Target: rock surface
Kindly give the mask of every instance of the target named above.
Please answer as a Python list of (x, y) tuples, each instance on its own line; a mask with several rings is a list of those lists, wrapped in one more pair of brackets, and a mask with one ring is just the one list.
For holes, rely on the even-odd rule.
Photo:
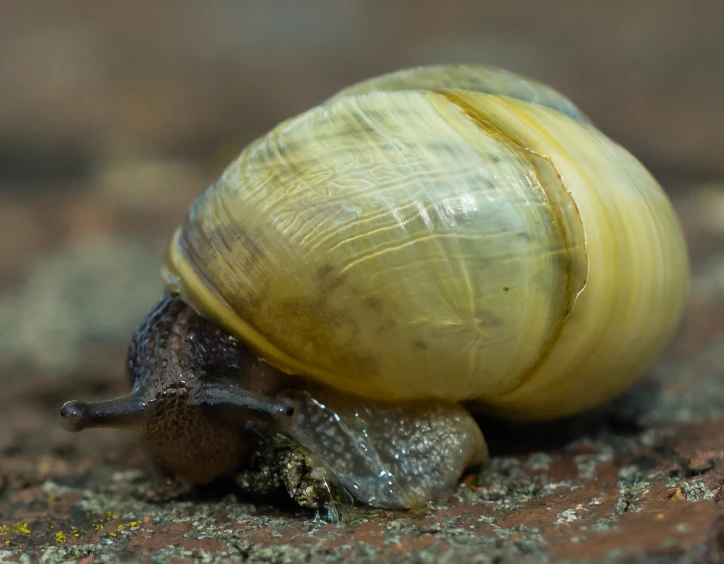
[[(397, 14), (399, 41), (387, 35), (365, 60), (357, 43), (317, 39), (313, 32), (284, 35), (271, 8), (249, 7), (249, 18), (274, 30), (266, 56), (229, 62), (229, 54), (250, 50), (231, 23), (225, 29), (222, 6), (196, 13), (187, 1), (167, 14), (146, 11), (137, 46), (126, 32), (140, 13), (131, 1), (109, 19), (89, 9), (40, 21), (17, 4), (0, 25), (0, 68), (16, 86), (0, 109), (0, 241), (0, 547), (0, 562), (339, 562), (430, 562), (533, 563), (724, 562), (724, 190), (720, 112), (712, 114), (724, 89), (721, 76), (697, 70), (724, 48), (720, 35), (709, 37), (694, 13), (651, 20), (643, 8), (630, 10), (623, 29), (615, 12), (580, 16), (623, 31), (621, 51), (609, 52), (612, 61), (629, 61), (621, 71), (613, 62), (599, 64), (597, 77), (577, 75), (561, 62), (561, 46), (540, 30), (527, 37), (528, 44), (546, 47), (535, 56), (524, 54), (523, 31), (487, 35), (486, 44), (462, 23), (475, 11), (470, 2), (453, 3), (444, 15), (434, 8), (414, 23)], [(217, 174), (226, 158), (263, 129), (353, 79), (410, 62), (424, 45), (431, 59), (462, 53), (467, 61), (488, 49), (502, 62), (535, 69), (584, 101), (581, 105), (647, 159), (674, 202), (685, 228), (695, 278), (680, 330), (663, 357), (635, 389), (591, 414), (546, 425), (513, 425), (498, 421), (482, 421), (493, 456), (488, 470), (465, 481), (450, 501), (410, 514), (364, 510), (340, 525), (290, 506), (253, 504), (228, 484), (167, 498), (159, 496), (132, 434), (105, 430), (69, 435), (59, 426), (58, 409), (67, 398), (100, 399), (122, 392), (125, 347), (137, 322), (162, 289), (158, 267), (167, 237), (194, 197)], [(381, 15), (354, 2), (330, 16), (383, 31)], [(198, 52), (171, 39), (183, 26), (184, 14), (192, 16)], [(686, 101), (692, 90), (676, 86), (676, 70), (686, 67), (697, 84), (695, 102)], [(552, 27), (567, 4), (555, 1), (543, 19)], [(515, 29), (513, 9), (501, 8), (496, 17)], [(583, 42), (585, 27), (564, 33), (570, 43)], [(162, 33), (147, 23), (163, 15), (169, 26)], [(666, 44), (673, 54), (659, 62), (654, 48)], [(595, 59), (597, 49), (588, 44), (577, 56)], [(653, 27), (642, 40), (636, 22), (645, 21)], [(660, 123), (660, 115), (677, 111), (674, 122)], [(351, 60), (356, 69), (325, 70)], [(600, 93), (607, 86), (614, 88), (614, 103)], [(438, 29), (431, 41), (421, 41), (424, 30)], [(303, 21), (313, 29), (318, 6)], [(619, 72), (629, 79), (625, 86), (613, 79)], [(25, 67), (11, 58), (25, 53)], [(675, 27), (682, 35), (667, 43)], [(626, 88), (632, 98), (621, 107)]]

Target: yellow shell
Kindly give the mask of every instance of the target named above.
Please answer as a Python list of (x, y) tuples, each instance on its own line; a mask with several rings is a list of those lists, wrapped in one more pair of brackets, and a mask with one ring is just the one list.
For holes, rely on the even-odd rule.
[(429, 66), (401, 71), (354, 85), (316, 107), (285, 122), (248, 146), (198, 199), (169, 246), (163, 271), (168, 284), (200, 311), (248, 343), (271, 364), (360, 396), (386, 400), (441, 398), (453, 401), (480, 400), (486, 409), (519, 418), (555, 418), (587, 409), (621, 392), (654, 363), (677, 326), (688, 287), (688, 260), (681, 230), (669, 200), (653, 177), (631, 154), (600, 132), (561, 93), (506, 71), (474, 66)]

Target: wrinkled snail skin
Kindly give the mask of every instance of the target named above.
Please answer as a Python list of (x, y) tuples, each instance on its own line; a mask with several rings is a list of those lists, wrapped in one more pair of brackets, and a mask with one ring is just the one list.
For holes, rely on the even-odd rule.
[(287, 436), (308, 450), (361, 502), (382, 507), (410, 507), (449, 495), (465, 469), (485, 464), (488, 455), (480, 429), (461, 404), (514, 419), (546, 420), (579, 413), (605, 402), (628, 388), (652, 366), (678, 327), (689, 285), (689, 265), (683, 234), (671, 203), (652, 175), (630, 153), (599, 131), (568, 99), (551, 88), (507, 71), (479, 66), (449, 65), (409, 68), (352, 85), (312, 109), (287, 120), (248, 146), (198, 198), (170, 242), (162, 269), (168, 291), (135, 333), (129, 354), (132, 392), (103, 406), (70, 402), (63, 409), (67, 429), (113, 425), (141, 429), (152, 460), (168, 474), (200, 483), (235, 470), (253, 447), (251, 436)]

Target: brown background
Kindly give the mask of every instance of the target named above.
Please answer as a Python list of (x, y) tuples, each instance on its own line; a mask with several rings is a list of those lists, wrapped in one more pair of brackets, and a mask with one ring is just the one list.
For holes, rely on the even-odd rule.
[[(510, 487), (496, 498), (500, 482), (511, 477), (502, 450), (490, 487), (434, 516), (441, 524), (412, 543), (388, 548), (400, 530), (390, 532), (388, 520), (347, 534), (372, 551), (386, 545), (393, 560), (399, 552), (492, 554), (543, 559), (542, 553), (576, 556), (574, 538), (590, 538), (582, 553), (592, 560), (615, 549), (699, 554), (716, 552), (724, 413), (724, 2), (670, 1), (367, 1), (0, 2), (0, 550), (92, 558), (102, 545), (121, 559), (175, 543), (192, 551), (210, 550), (214, 558), (247, 557), (251, 562), (282, 554), (349, 556), (362, 560), (362, 553), (341, 550), (324, 528), (314, 540), (281, 545), (272, 533), (278, 529), (309, 534), (303, 516), (269, 524), (249, 517), (249, 506), (185, 505), (183, 511), (218, 512), (218, 523), (230, 523), (229, 511), (246, 511), (239, 519), (252, 524), (228, 537), (218, 530), (203, 547), (179, 544), (178, 539), (200, 536), (198, 529), (172, 529), (162, 516), (181, 511), (180, 505), (129, 505), (132, 495), (122, 488), (150, 485), (134, 443), (125, 433), (66, 434), (58, 428), (57, 410), (66, 398), (97, 399), (123, 390), (123, 359), (129, 334), (161, 289), (157, 270), (165, 242), (195, 196), (248, 141), (355, 80), (421, 62), (475, 62), (502, 66), (548, 83), (569, 95), (606, 133), (626, 146), (651, 169), (677, 204), (692, 255), (694, 288), (680, 334), (648, 380), (643, 423), (622, 452), (607, 426), (543, 451), (555, 461), (541, 480), (546, 484), (569, 479), (603, 499), (596, 516), (546, 519), (540, 509), (557, 503), (559, 514), (581, 504), (541, 489), (537, 509)], [(622, 472), (647, 448), (647, 431), (665, 445), (650, 455), (657, 476), (636, 494), (644, 511), (626, 512), (635, 522), (598, 531), (601, 518), (617, 522)], [(707, 466), (702, 474), (710, 495), (686, 496), (688, 510), (661, 510), (671, 481), (668, 468), (678, 463), (681, 481), (698, 474), (690, 469), (691, 459)], [(566, 478), (580, 456), (594, 456), (611, 471), (589, 483), (579, 473)], [(539, 532), (496, 536), (482, 517), (527, 523)], [(99, 512), (104, 502), (114, 515), (113, 527), (137, 518), (146, 524), (113, 530), (83, 516), (83, 507)], [(481, 515), (471, 522), (480, 546), (452, 541), (461, 515)], [(418, 533), (423, 521), (403, 522)], [(505, 507), (505, 499), (519, 499), (521, 506)], [(535, 544), (528, 553), (515, 542)]]

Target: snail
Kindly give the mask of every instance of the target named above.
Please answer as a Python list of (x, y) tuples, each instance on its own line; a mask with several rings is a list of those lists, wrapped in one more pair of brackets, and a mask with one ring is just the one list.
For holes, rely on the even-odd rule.
[(250, 457), (277, 441), (302, 447), (326, 480), (334, 479), (362, 506), (408, 509), (446, 498), (470, 468), (484, 468), (490, 459), (476, 413), (517, 420), (546, 421), (581, 413), (616, 397), (641, 377), (660, 356), (678, 326), (689, 285), (689, 262), (683, 234), (672, 204), (653, 176), (632, 154), (601, 132), (569, 99), (551, 87), (513, 72), (482, 65), (425, 65), (391, 72), (353, 84), (249, 143), (196, 200), (172, 236), (161, 269), (166, 289), (132, 336), (128, 351), (129, 395), (96, 403), (69, 401), (61, 409), (61, 422), (69, 432), (102, 426), (136, 430), (154, 468), (164, 477), (200, 485), (243, 470)]

